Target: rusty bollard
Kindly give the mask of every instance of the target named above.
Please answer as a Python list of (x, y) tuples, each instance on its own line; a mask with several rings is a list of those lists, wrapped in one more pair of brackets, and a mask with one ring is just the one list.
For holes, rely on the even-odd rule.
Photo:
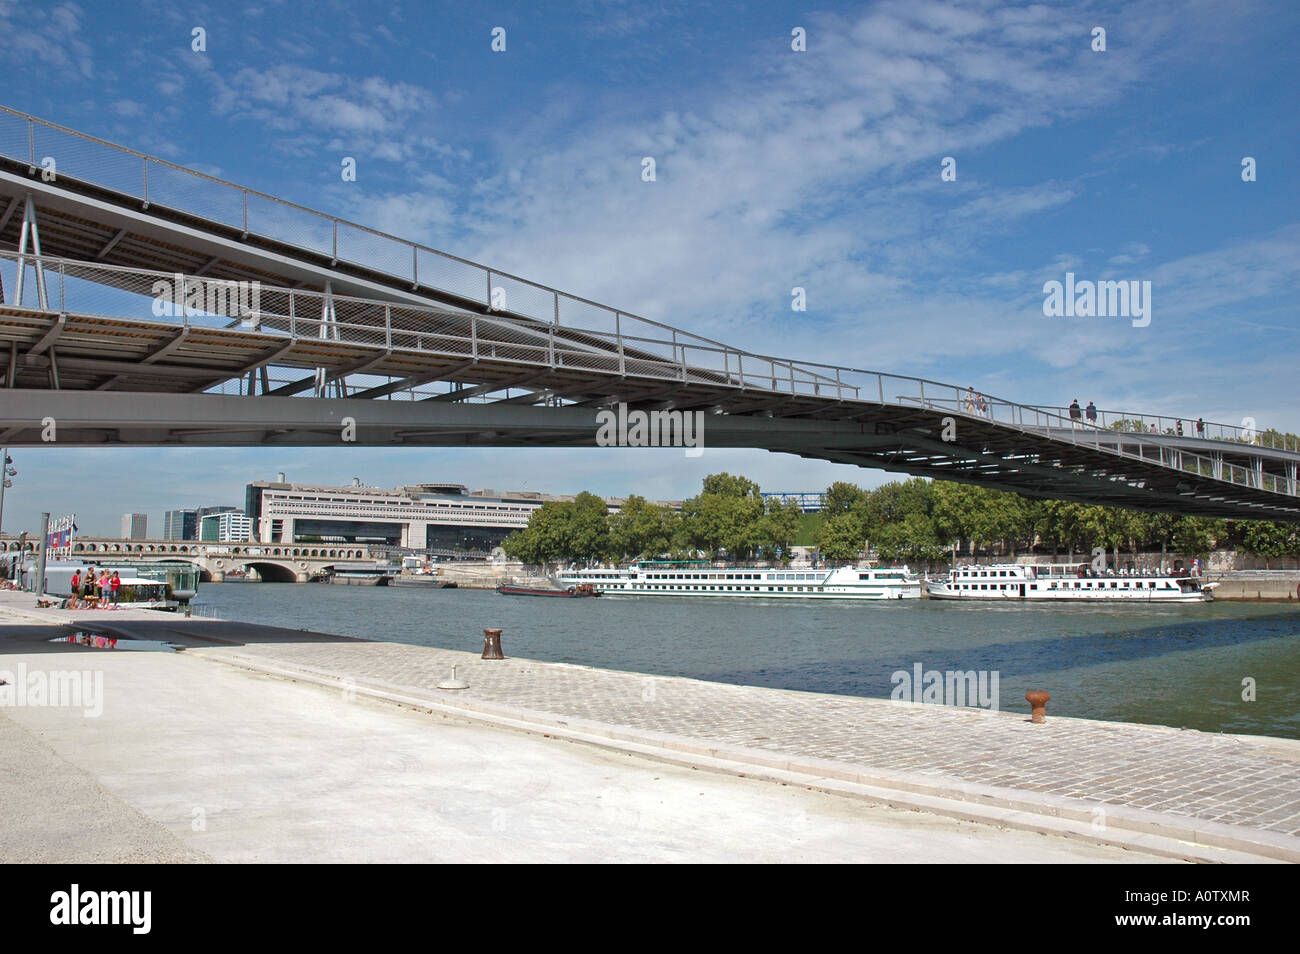
[(501, 643), (501, 638), (502, 630), (498, 628), (494, 629), (486, 628), (484, 629), (485, 641), (481, 659), (504, 659)]
[(1032, 705), (1031, 722), (1037, 724), (1045, 723), (1045, 710), (1046, 704), (1051, 698), (1050, 694), (1044, 691), (1031, 691), (1026, 693), (1025, 698)]

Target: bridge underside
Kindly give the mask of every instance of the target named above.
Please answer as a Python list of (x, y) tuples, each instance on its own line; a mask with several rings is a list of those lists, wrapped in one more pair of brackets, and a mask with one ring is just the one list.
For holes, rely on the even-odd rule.
[[(363, 446), (518, 447), (596, 447), (597, 408), (344, 399), (250, 398), (225, 395), (100, 392), (91, 397), (82, 392), (16, 389), (5, 394), (0, 415), (0, 443), (41, 446), (52, 418), (59, 446), (325, 446), (352, 443)], [(1202, 481), (1153, 461), (1141, 462), (1072, 444), (1060, 444), (985, 422), (962, 420), (962, 444), (942, 441), (945, 413), (919, 408), (904, 415), (893, 405), (845, 402), (836, 406), (839, 416), (761, 416), (709, 412), (703, 418), (702, 445), (707, 448), (757, 448), (835, 462), (996, 487), (1042, 498), (1056, 498), (1165, 512), (1229, 517), (1300, 520), (1300, 513), (1277, 506), (1277, 494), (1211, 480)]]
[[(241, 209), (205, 205), (194, 190), (175, 189), (188, 205), (166, 204), (168, 182), (190, 184), (183, 171), (157, 162), (142, 201), (126, 172), (112, 182), (90, 167), (52, 183), (11, 155), (0, 155), (0, 239), (12, 276), (25, 225), (39, 224), (39, 255), (59, 263), (58, 294), (37, 304), (0, 287), (0, 445), (167, 446), (293, 446), (298, 445), (595, 447), (598, 411), (620, 403), (634, 410), (699, 411), (705, 416), (701, 443), (706, 448), (752, 448), (989, 486), (1035, 496), (1193, 515), (1300, 521), (1296, 452), (1274, 452), (1240, 443), (1090, 430), (1084, 440), (1053, 414), (1025, 423), (1035, 410), (1000, 401), (987, 417), (963, 412), (955, 388), (939, 403), (917, 380), (883, 375), (849, 385), (837, 369), (750, 354), (283, 204), (259, 221), (295, 224), (278, 238), (249, 230), (250, 204), (278, 201), (243, 192)], [(263, 284), (257, 320), (150, 316), (150, 276), (121, 269)], [(497, 284), (511, 291), (512, 311), (488, 306)], [(239, 202), (242, 193), (230, 186), (221, 202)], [(1184, 457), (1214, 462), (1188, 469)], [(233, 383), (239, 394), (211, 393)]]

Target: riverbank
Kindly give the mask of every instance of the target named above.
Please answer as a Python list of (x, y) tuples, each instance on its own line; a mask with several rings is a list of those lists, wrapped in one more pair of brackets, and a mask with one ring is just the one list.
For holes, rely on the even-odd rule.
[[(866, 857), (907, 809), (925, 813), (940, 834), (916, 860), (953, 860), (964, 824), (986, 841), (990, 860), (1001, 829), (1049, 834), (1053, 844), (1197, 861), (1300, 859), (1300, 742), (1053, 717), (1035, 726), (1022, 715), (729, 685), (516, 659), (485, 661), (470, 653), (139, 611), (95, 615), (32, 609), (24, 594), (0, 594), (5, 665), (50, 653), (49, 627), (83, 619), (124, 636), (173, 640), (185, 648), (179, 654), (125, 653), (54, 644), (54, 651), (78, 655), (75, 665), (103, 667), (112, 690), (104, 719), (135, 719), (124, 733), (58, 709), (7, 710), (7, 715), (97, 776), (194, 849), (218, 840), (186, 835), (190, 809), (212, 802), (215, 779), (251, 786), (224, 814), (295, 793), (306, 777), (323, 812), (359, 812), (353, 851), (370, 851), (369, 826), (395, 824), (392, 813), (446, 789), (448, 775), (427, 764), (438, 740), (424, 736), (455, 724), (475, 757), (475, 775), (507, 773), (473, 798), (479, 851), (498, 858), (506, 840), (487, 805), (503, 809), (507, 827), (539, 777), (564, 778), (565, 790), (591, 796), (554, 805), (556, 832), (582, 827), (592, 857), (616, 861), (617, 847), (640, 844), (660, 821), (669, 826), (683, 809), (684, 789), (656, 808), (641, 796), (663, 779), (711, 780), (705, 797), (736, 798), (752, 813), (765, 860), (809, 859), (810, 838), (827, 859), (845, 857), (834, 841), (851, 835)], [(539, 768), (532, 778), (506, 772), (507, 755), (482, 756), (504, 744), (502, 732), (525, 738), (518, 756)], [(738, 857), (702, 829), (684, 849), (692, 859)], [(611, 752), (627, 771), (592, 821)], [(259, 764), (258, 745), (272, 752), (306, 746), (295, 767)], [(373, 741), (350, 766), (347, 744), (365, 723)], [(246, 724), (248, 753), (227, 757), (222, 746)], [(382, 755), (397, 760), (376, 780), (357, 773)], [(150, 753), (144, 778), (134, 778), (129, 751)], [(414, 747), (389, 749), (374, 719)], [(454, 664), (469, 689), (439, 690)], [(1015, 840), (1004, 860), (1030, 860), (1030, 847)], [(422, 767), (414, 776), (400, 777), (405, 751)], [(166, 739), (183, 724), (192, 733), (185, 747)], [(810, 820), (836, 804), (830, 828)], [(366, 784), (379, 785), (391, 801), (381, 806)], [(808, 804), (785, 800), (793, 789), (814, 799)], [(530, 815), (529, 825), (544, 834), (547, 818)], [(176, 802), (178, 787), (194, 802), (187, 807)], [(606, 848), (589, 841), (593, 823)], [(743, 794), (714, 786), (741, 782)]]

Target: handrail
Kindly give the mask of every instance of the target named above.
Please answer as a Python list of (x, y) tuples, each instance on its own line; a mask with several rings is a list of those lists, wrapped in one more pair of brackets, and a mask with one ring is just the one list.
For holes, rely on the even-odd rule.
[[(317, 254), (329, 252), (334, 262), (344, 261), (411, 281), (416, 289), (422, 287), (456, 297), (478, 301), (493, 314), (506, 318), (514, 316), (596, 335), (604, 332), (565, 322), (562, 302), (595, 310), (611, 320), (620, 338), (637, 339), (622, 332), (626, 320), (671, 333), (675, 364), (685, 366), (687, 345), (682, 337), (696, 343), (688, 346), (697, 351), (711, 350), (724, 356), (723, 374), (730, 378), (730, 355), (744, 356), (767, 364), (767, 374), (748, 374), (738, 361), (737, 374), (743, 387), (749, 378), (770, 380), (775, 392), (777, 380), (788, 380), (790, 393), (798, 393), (799, 385), (810, 385), (815, 396), (834, 391), (842, 400), (847, 390), (859, 396), (861, 389), (844, 381), (844, 374), (877, 376), (877, 388), (883, 401), (882, 373), (805, 361), (800, 362), (733, 349), (724, 343), (595, 302), (488, 266), (294, 203), (79, 131), (0, 104), (0, 155), (28, 163), (30, 172), (35, 170), (39, 143), (38, 131), (53, 131), (140, 160), (139, 189), (132, 192), (128, 180), (115, 179), (103, 170), (112, 168), (112, 163), (86, 163), (83, 169), (65, 152), (57, 174), (141, 199), (146, 206), (171, 207), (193, 216), (200, 199), (209, 200), (212, 196), (185, 196), (189, 206), (168, 206), (166, 182), (156, 175), (151, 185), (149, 174), (150, 164), (232, 191), (240, 199), (238, 222), (213, 216), (210, 221), (287, 243)], [(302, 233), (290, 240), (271, 231), (258, 231), (249, 218), (250, 198), (312, 217), (314, 221), (329, 224), (329, 243), (299, 244)], [(340, 234), (346, 239), (353, 232), (396, 245), (405, 264), (409, 252), (409, 267), (392, 268), (387, 261), (381, 266), (361, 248), (351, 258), (346, 244), (340, 248)], [(549, 303), (532, 314), (517, 307), (498, 309), (491, 307), (495, 280), (522, 286), (522, 290), (542, 293)], [(449, 280), (444, 284), (420, 279), (420, 254), (473, 270), (478, 277), (467, 281), (463, 287)], [(27, 127), (22, 138), (25, 157), (6, 146), (3, 123), (5, 116), (15, 117)], [(1276, 439), (1267, 429), (1236, 427), (1215, 423), (1221, 438), (1230, 431), (1238, 437), (1270, 434), (1270, 446), (1276, 447)], [(1064, 408), (1015, 404), (985, 396), (986, 401), (1020, 409), (1015, 418), (1023, 430), (1023, 410), (1046, 413)], [(915, 383), (924, 396), (925, 385), (945, 390), (954, 386), (924, 379), (887, 375)], [(1078, 421), (1067, 421), (1071, 430), (1086, 425)], [(279, 229), (274, 216), (270, 216), (270, 228)], [(1157, 422), (1168, 420), (1176, 422), (1180, 419), (1156, 416)], [(960, 412), (960, 396), (952, 405)], [(1284, 437), (1282, 449), (1291, 449)], [(646, 336), (642, 341), (658, 341)]]
[[(717, 383), (721, 379), (741, 389), (869, 403), (876, 393), (882, 403), (923, 407), (977, 421), (986, 420), (1027, 433), (1076, 444), (1100, 452), (1292, 496), (1300, 495), (1296, 478), (1263, 473), (1261, 458), (1247, 450), (1251, 445), (1225, 439), (1215, 456), (1205, 456), (1155, 440), (1146, 432), (1112, 430), (1061, 416), (1054, 409), (1016, 403), (984, 394), (984, 412), (965, 409), (966, 399), (961, 387), (915, 377), (809, 362), (792, 362), (721, 345), (690, 344), (677, 340), (569, 326), (558, 330), (587, 340), (557, 339), (555, 326), (526, 325), (518, 320), (420, 305), (410, 305), (288, 288), (259, 286), (260, 297), (285, 303), (284, 312), (259, 310), (243, 316), (247, 330), (293, 340), (319, 339), (328, 327), (331, 340), (389, 351), (434, 352), (532, 365), (545, 364), (616, 374), (630, 374), (674, 381)], [(46, 281), (57, 280), (61, 311), (121, 317), (96, 311), (87, 288), (107, 288), (118, 294), (152, 297), (157, 281), (175, 282), (175, 273), (0, 251), (0, 263), (22, 269), (40, 264)], [(238, 282), (181, 275), (182, 287), (198, 289), (227, 289)], [(194, 318), (230, 322), (230, 317), (186, 308), (173, 324), (189, 325)], [(1249, 468), (1222, 460), (1228, 451), (1256, 458)], [(467, 332), (445, 327), (449, 314), (468, 322)], [(119, 309), (138, 316), (138, 297)], [(8, 307), (42, 311), (17, 302)], [(605, 351), (592, 347), (592, 341), (606, 344)]]
[[(720, 348), (727, 348), (723, 343), (547, 286), (495, 268), (347, 220), (156, 157), (5, 106), (0, 105), (0, 113), (20, 118), (27, 124), (27, 154), (24, 158), (5, 148), (5, 138), (0, 134), (0, 155), (28, 163), (31, 171), (36, 169), (37, 128), (53, 130), (142, 160), (139, 193), (128, 191), (122, 193), (140, 199), (148, 206), (170, 207), (190, 215), (196, 199), (190, 199), (191, 208), (169, 205), (159, 197), (159, 187), (156, 180), (151, 196), (148, 170), (151, 163), (238, 193), (240, 197), (241, 218), (238, 223), (214, 217), (210, 221), (280, 241), (285, 238), (250, 227), (248, 199), (254, 198), (305, 214), (330, 224), (331, 236), (328, 249), (333, 259), (380, 270), (387, 274), (411, 281), (413, 285), (480, 302), (486, 307), (492, 307), (493, 278), (515, 283), (551, 296), (551, 307), (538, 310), (551, 316), (551, 324), (561, 325), (561, 301), (596, 309), (617, 319), (628, 318)], [(380, 268), (373, 262), (340, 254), (340, 227), (393, 243), (411, 252), (410, 271)], [(481, 272), (486, 283), (468, 282), (474, 289), (473, 293), (419, 280), (420, 252)], [(67, 161), (60, 164), (58, 175), (122, 192), (119, 181), (107, 186), (91, 176), (68, 172)], [(540, 315), (503, 307), (493, 310), (534, 320), (546, 320)], [(307, 251), (323, 254), (327, 249), (321, 246), (297, 245)], [(784, 362), (777, 362), (788, 372)]]

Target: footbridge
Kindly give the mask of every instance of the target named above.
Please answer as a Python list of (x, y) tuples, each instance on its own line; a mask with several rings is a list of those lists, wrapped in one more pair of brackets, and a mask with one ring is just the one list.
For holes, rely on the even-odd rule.
[(959, 387), (918, 378), (758, 354), (615, 309), (0, 107), (0, 444), (153, 445), (596, 446), (601, 412), (619, 405), (653, 414), (668, 429), (698, 413), (703, 446), (754, 448), (1018, 491), (1023, 494), (1186, 514), (1300, 521), (1299, 449), (1291, 436), (1228, 425), (1103, 410), (1095, 423), (1073, 420), (1063, 411), (985, 395), (979, 404)]

